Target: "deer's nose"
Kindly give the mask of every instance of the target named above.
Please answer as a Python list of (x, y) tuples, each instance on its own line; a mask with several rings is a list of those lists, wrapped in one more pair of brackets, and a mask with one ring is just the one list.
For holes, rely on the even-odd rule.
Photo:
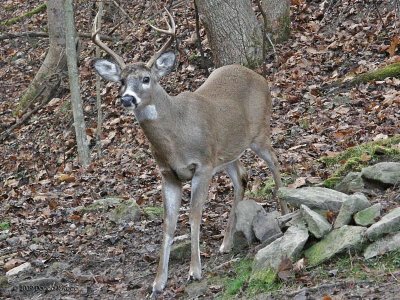
[(121, 97), (121, 101), (123, 106), (126, 107), (130, 107), (134, 105), (136, 105), (136, 98), (134, 96), (130, 95), (125, 95)]

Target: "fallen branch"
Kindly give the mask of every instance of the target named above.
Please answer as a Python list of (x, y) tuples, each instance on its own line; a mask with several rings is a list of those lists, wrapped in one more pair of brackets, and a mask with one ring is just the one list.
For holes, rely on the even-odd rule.
[[(48, 38), (48, 33), (46, 32), (42, 32), (29, 31), (25, 32), (11, 32), (0, 35), (0, 40), (10, 39), (22, 37), (30, 37), (34, 38), (38, 37), (39, 38), (43, 37), (44, 38)], [(111, 37), (107, 35), (101, 35), (100, 33), (100, 38), (103, 40), (113, 41), (116, 38)], [(84, 38), (91, 38), (91, 33), (78, 33), (79, 37)]]
[(352, 79), (349, 83), (353, 85), (361, 83), (366, 83), (372, 81), (378, 81), (383, 80), (389, 77), (395, 77), (400, 78), (400, 62), (396, 63), (394, 63), (380, 68), (376, 70), (361, 74)]
[(42, 4), (32, 10), (27, 12), (20, 16), (15, 17), (1, 22), (0, 23), (1, 26), (7, 26), (12, 25), (21, 21), (26, 18), (30, 17), (34, 15), (42, 12), (46, 10), (47, 6), (45, 3)]

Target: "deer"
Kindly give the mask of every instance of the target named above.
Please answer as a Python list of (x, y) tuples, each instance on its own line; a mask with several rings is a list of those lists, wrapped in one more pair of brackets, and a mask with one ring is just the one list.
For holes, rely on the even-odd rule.
[[(160, 294), (166, 286), (168, 275), (168, 267), (170, 252), (181, 204), (183, 182), (191, 181), (191, 192), (189, 220), (191, 235), (191, 257), (188, 280), (200, 280), (202, 276), (199, 242), (200, 226), (203, 206), (207, 198), (209, 186), (213, 176), (218, 171), (225, 170), (232, 181), (234, 192), (234, 197), (222, 243), (219, 250), (223, 253), (231, 251), (236, 221), (235, 209), (238, 203), (243, 200), (248, 174), (239, 159), (246, 149), (251, 149), (259, 157), (265, 161), (272, 173), (275, 182), (274, 195), (282, 184), (279, 169), (278, 161), (271, 145), (271, 131), (270, 124), (272, 105), (269, 85), (264, 77), (241, 65), (228, 65), (215, 69), (200, 87), (193, 92), (185, 91), (176, 96), (170, 96), (159, 83), (159, 79), (173, 71), (176, 61), (176, 57), (173, 51), (166, 51), (172, 44), (176, 35), (176, 25), (170, 12), (166, 9), (168, 29), (162, 29), (149, 24), (154, 30), (167, 35), (168, 39), (147, 63), (137, 61), (127, 65), (122, 58), (100, 40), (96, 14), (92, 29), (92, 41), (114, 59), (95, 59), (93, 65), (96, 71), (103, 79), (120, 84), (120, 101), (127, 110), (132, 111), (150, 143), (152, 152), (160, 172), (162, 180), (163, 220), (163, 235), (157, 272), (152, 287), (152, 298)], [(289, 211), (285, 201), (280, 200), (279, 204), (283, 215)]]

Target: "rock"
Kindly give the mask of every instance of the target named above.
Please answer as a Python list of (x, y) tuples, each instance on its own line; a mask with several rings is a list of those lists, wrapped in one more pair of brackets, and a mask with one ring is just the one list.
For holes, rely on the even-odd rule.
[(207, 280), (202, 280), (200, 281), (194, 281), (189, 284), (185, 287), (185, 294), (186, 292), (188, 298), (186, 299), (198, 299), (199, 297), (202, 298), (207, 291), (208, 287), (207, 282)]
[(102, 212), (106, 212), (111, 208), (115, 207), (119, 205), (123, 199), (116, 197), (109, 197), (105, 198), (96, 200), (91, 204), (85, 207), (81, 207), (80, 209), (84, 212), (97, 212), (95, 211)]
[(279, 197), (285, 200), (290, 204), (294, 206), (299, 207), (303, 204), (312, 209), (318, 209), (334, 211), (339, 211), (342, 204), (349, 196), (343, 193), (330, 189), (319, 187), (307, 187), (296, 189), (292, 189), (283, 187), (279, 189), (278, 193)]
[(233, 241), (232, 252), (233, 254), (237, 254), (240, 253), (249, 248), (249, 243), (246, 237), (242, 231), (235, 231), (233, 237)]
[(185, 241), (180, 243), (172, 245), (170, 255), (170, 260), (173, 261), (177, 262), (181, 262), (185, 260), (190, 259), (191, 255), (191, 241)]
[(397, 207), (389, 212), (389, 213), (383, 216), (382, 219), (367, 229), (366, 234), (367, 238), (371, 241), (375, 241), (384, 235), (388, 233), (391, 233), (396, 232), (400, 230), (400, 207)]
[(243, 232), (248, 242), (251, 243), (255, 241), (255, 236), (252, 227), (253, 219), (258, 215), (266, 215), (264, 208), (259, 204), (253, 200), (245, 200), (239, 202), (237, 206), (235, 211), (236, 217), (236, 231), (240, 231)]
[(25, 263), (25, 261), (21, 259), (15, 258), (13, 258), (9, 260), (4, 264), (4, 267), (5, 271), (8, 271), (24, 263)]
[(9, 285), (8, 278), (5, 276), (0, 275), (0, 289), (5, 289), (9, 287)]
[(376, 204), (371, 206), (365, 209), (358, 212), (354, 215), (354, 220), (357, 225), (364, 226), (368, 226), (375, 223), (377, 220), (381, 215), (381, 205), (382, 204), (378, 203)]
[(365, 249), (364, 253), (364, 257), (367, 259), (380, 255), (382, 255), (388, 252), (393, 251), (400, 249), (400, 232), (399, 232), (395, 234), (391, 234), (382, 238), (371, 244)]
[(28, 293), (29, 292), (39, 292), (50, 291), (53, 287), (54, 289), (60, 284), (60, 280), (56, 278), (50, 277), (41, 277), (39, 278), (38, 278), (27, 280), (22, 281), (18, 283), (18, 290), (22, 292)]
[(319, 264), (329, 259), (335, 255), (349, 249), (357, 249), (361, 247), (364, 242), (364, 235), (366, 228), (358, 226), (351, 226), (345, 225), (339, 229), (335, 229), (328, 234), (324, 239), (307, 249), (304, 253), (307, 260), (309, 266), (314, 266)]
[(6, 276), (11, 277), (23, 272), (29, 271), (32, 267), (30, 263), (28, 262), (26, 262), (6, 272)]
[(274, 212), (265, 214), (261, 213), (257, 214), (253, 220), (252, 224), (252, 228), (256, 238), (261, 242), (264, 242), (268, 240), (270, 242), (283, 235), (281, 230), (277, 219), (281, 214), (275, 210)]
[(362, 177), (368, 180), (380, 183), (385, 186), (394, 185), (400, 183), (400, 162), (382, 162), (362, 169), (361, 174), (362, 172)]
[(304, 246), (308, 238), (308, 232), (304, 224), (303, 226), (293, 226), (288, 229), (282, 237), (276, 240), (267, 246), (258, 251), (255, 257), (253, 265), (253, 273), (263, 270), (271, 270), (269, 269), (277, 270), (282, 259), (286, 257), (293, 261), (298, 257)]
[(19, 244), (20, 242), (20, 237), (16, 236), (8, 238), (7, 237), (6, 242), (11, 246), (15, 246)]
[(335, 190), (336, 190), (343, 193), (349, 194), (357, 192), (361, 192), (364, 188), (364, 182), (361, 175), (361, 172), (350, 172), (343, 178), (341, 182), (340, 182), (335, 186)]
[(46, 275), (50, 277), (56, 276), (60, 276), (61, 277), (66, 270), (70, 267), (68, 263), (66, 263), (57, 261), (52, 264), (51, 264), (47, 270)]
[(350, 195), (343, 203), (338, 215), (334, 224), (334, 229), (339, 228), (350, 223), (354, 214), (370, 206), (370, 203), (364, 194), (359, 193), (355, 193), (357, 194)]
[(301, 209), (300, 209), (304, 220), (310, 233), (315, 237), (319, 239), (325, 236), (330, 231), (332, 226), (331, 225), (326, 219), (306, 206), (305, 205), (301, 205)]
[(293, 223), (297, 224), (299, 220), (302, 220), (302, 215), (300, 211), (301, 210), (295, 210), (295, 211), (284, 215), (279, 217), (278, 220), (279, 225), (281, 229), (288, 228), (293, 225), (294, 225)]
[(138, 204), (134, 200), (130, 199), (131, 200), (124, 200), (113, 209), (108, 214), (109, 219), (117, 224), (125, 224), (131, 222), (137, 221), (140, 218), (141, 214), (140, 208)]

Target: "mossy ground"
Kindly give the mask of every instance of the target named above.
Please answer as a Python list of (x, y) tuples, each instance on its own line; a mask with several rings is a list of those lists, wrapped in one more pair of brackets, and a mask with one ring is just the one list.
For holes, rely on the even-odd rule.
[(252, 267), (253, 261), (250, 259), (242, 259), (235, 264), (231, 277), (220, 278), (216, 278), (215, 281), (221, 282), (224, 286), (223, 292), (219, 295), (218, 299), (234, 299), (237, 295), (247, 298), (251, 298), (256, 295), (266, 293), (277, 294), (283, 291), (288, 291), (298, 289), (304, 286), (316, 286), (330, 281), (343, 280), (353, 280), (355, 281), (368, 280), (379, 282), (385, 282), (385, 275), (392, 274), (400, 270), (400, 249), (373, 259), (365, 260), (358, 252), (350, 251), (339, 256), (336, 256), (328, 261), (316, 267), (308, 267), (293, 276), (293, 278), (285, 282), (279, 279), (275, 272), (268, 270), (252, 275)]
[(146, 207), (143, 207), (142, 209), (144, 213), (148, 218), (153, 220), (154, 219), (161, 218), (163, 214), (164, 210), (162, 207), (156, 206), (150, 206)]
[(333, 174), (327, 179), (323, 183), (325, 187), (330, 188), (334, 187), (346, 174), (352, 171), (361, 171), (362, 168), (382, 161), (400, 161), (400, 147), (398, 146), (400, 143), (400, 135), (397, 135), (390, 138), (366, 143), (350, 148), (335, 156), (331, 157), (323, 157), (318, 160), (324, 164), (324, 166)]

